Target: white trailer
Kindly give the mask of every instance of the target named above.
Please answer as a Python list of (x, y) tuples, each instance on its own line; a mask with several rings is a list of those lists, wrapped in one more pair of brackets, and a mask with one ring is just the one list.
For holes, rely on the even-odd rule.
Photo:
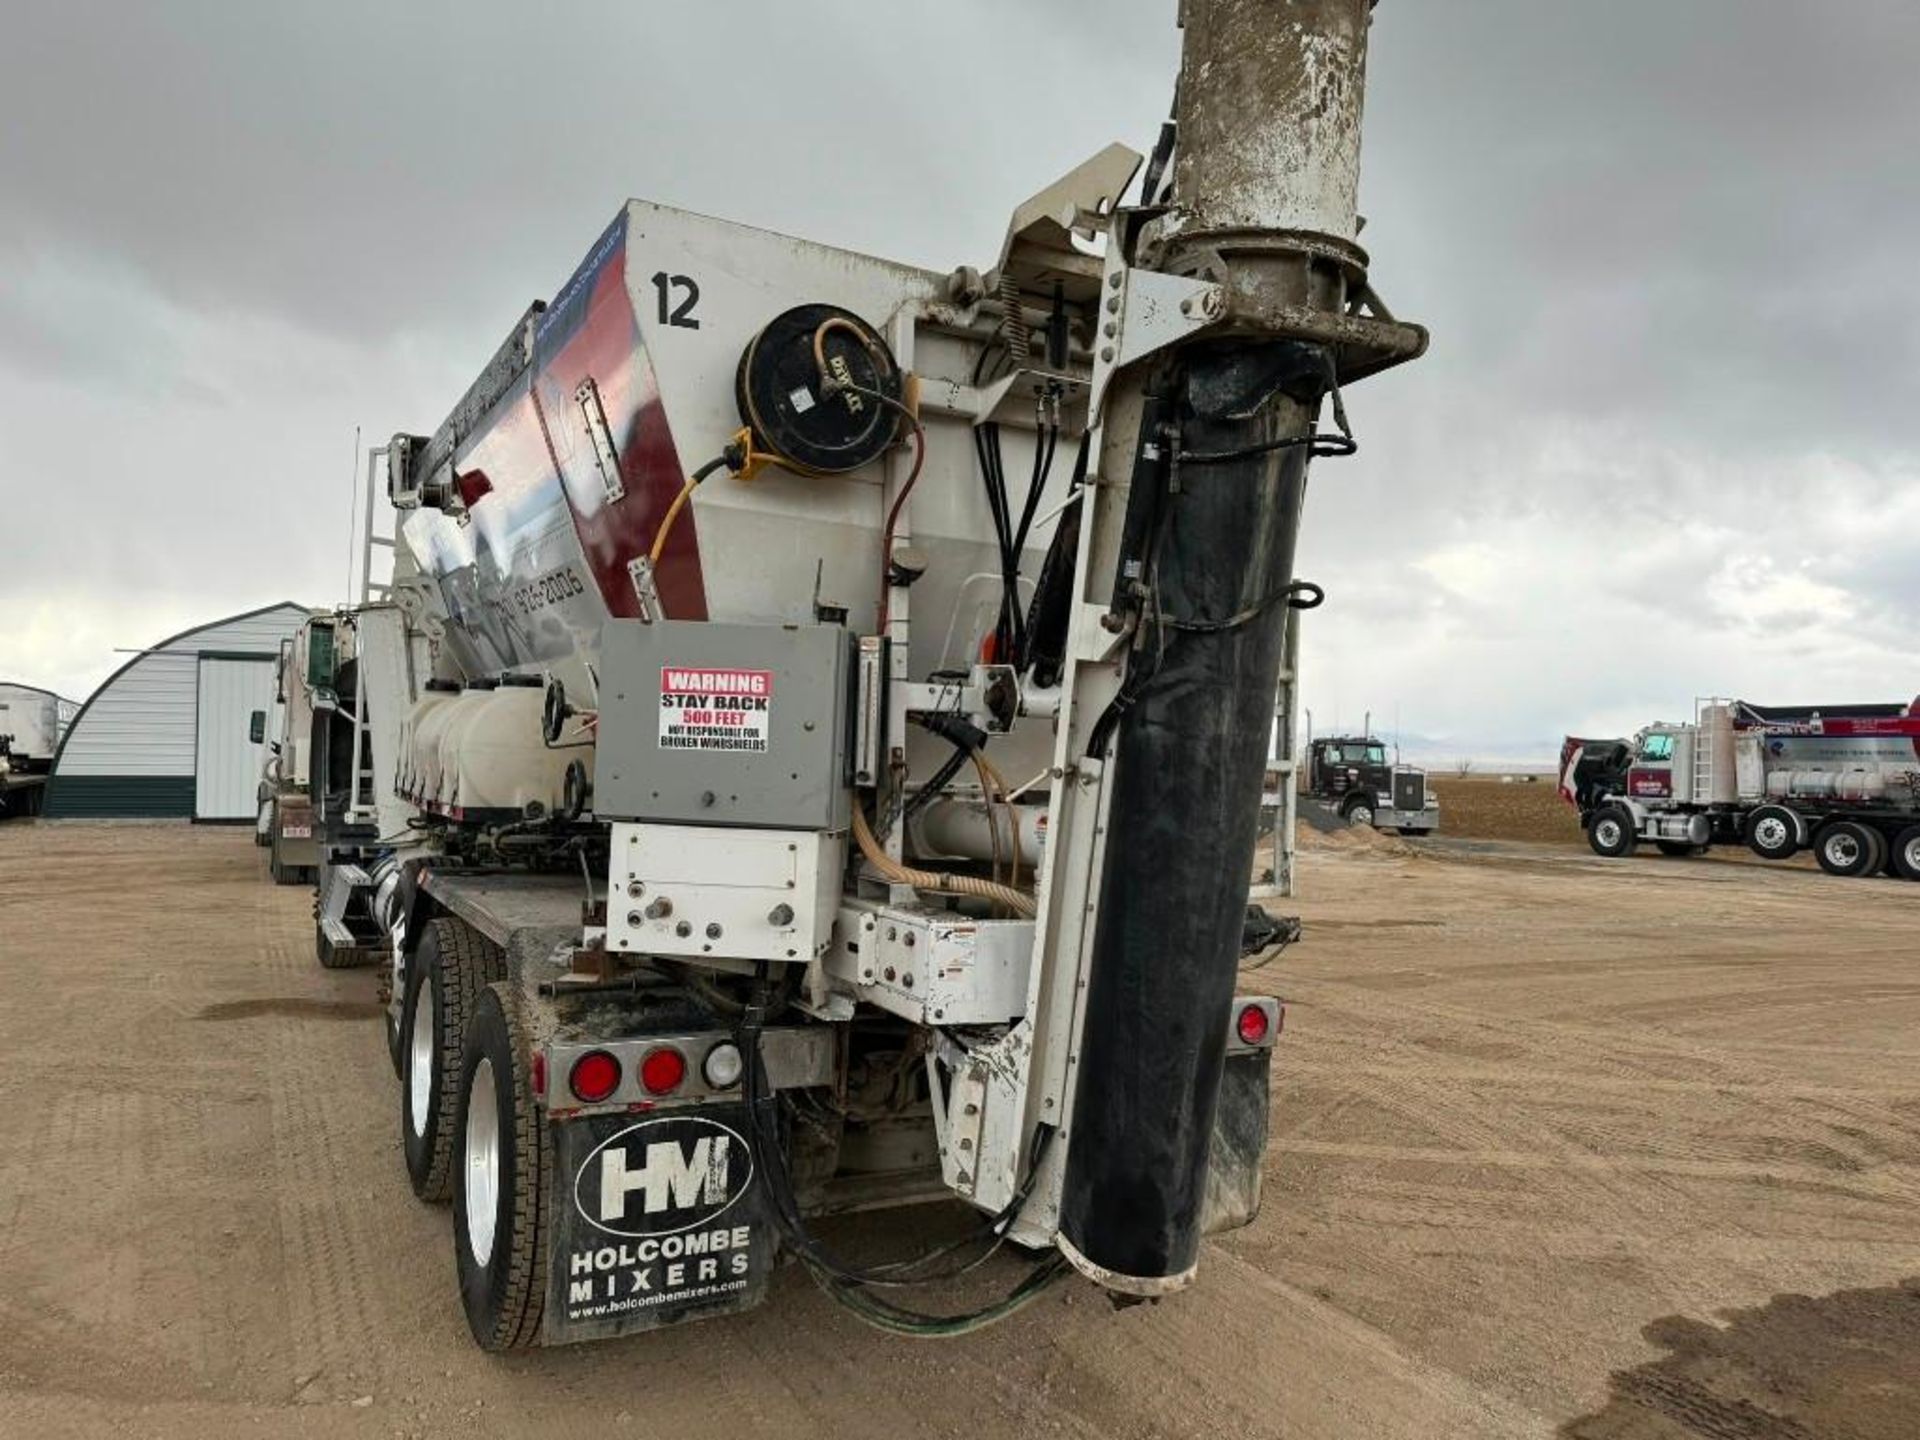
[(36, 814), (61, 739), (78, 706), (48, 690), (17, 683), (0, 683), (0, 818)]
[[(322, 960), (384, 962), (407, 1173), (422, 1200), (453, 1200), (457, 1285), (475, 1341), (489, 1349), (613, 1336), (753, 1306), (783, 1253), (862, 1318), (896, 1334), (953, 1335), (1003, 1317), (1074, 1272), (1128, 1301), (1169, 1295), (1194, 1280), (1202, 1235), (1249, 1222), (1258, 1206), (1277, 1001), (1234, 992), (1288, 609), (1306, 598), (1291, 569), (1309, 458), (1353, 451), (1339, 388), (1424, 351), (1425, 330), (1390, 318), (1368, 282), (1355, 205), (1369, 0), (1295, 0), (1281, 17), (1224, 0), (1188, 0), (1179, 105), (1134, 206), (1123, 205), (1140, 157), (1113, 145), (1017, 209), (995, 261), (939, 274), (638, 201), (625, 205), (554, 298), (530, 308), (439, 430), (385, 447), (388, 494), (403, 520), (385, 597), (336, 616), (333, 684), (316, 683), (312, 790), (327, 842), (319, 921)], [(937, 1198), (976, 1212), (960, 1235), (884, 1263), (850, 1261), (816, 1234), (817, 1216)], [(959, 1313), (917, 1300), (1011, 1245), (1029, 1257), (998, 1300)]]

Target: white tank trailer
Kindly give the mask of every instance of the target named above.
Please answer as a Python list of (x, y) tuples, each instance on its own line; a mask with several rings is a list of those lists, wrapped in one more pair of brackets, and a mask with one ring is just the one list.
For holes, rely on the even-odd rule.
[(1602, 856), (1629, 856), (1643, 840), (1671, 855), (1699, 854), (1713, 844), (1745, 844), (1764, 859), (1781, 860), (1810, 848), (1823, 870), (1842, 876), (1885, 874), (1920, 881), (1920, 702), (1789, 707), (1716, 699), (1699, 702), (1693, 724), (1652, 724), (1630, 740), (1568, 739), (1563, 745), (1560, 794), (1579, 809), (1593, 849)]
[[(454, 1202), (457, 1285), (476, 1341), (490, 1349), (619, 1335), (756, 1305), (782, 1253), (863, 1319), (897, 1334), (954, 1335), (1005, 1316), (1076, 1272), (1126, 1301), (1169, 1295), (1194, 1279), (1203, 1235), (1249, 1222), (1258, 1204), (1277, 1001), (1235, 994), (1270, 725), (1291, 609), (1319, 593), (1293, 576), (1309, 460), (1353, 452), (1339, 388), (1424, 352), (1426, 331), (1391, 317), (1369, 283), (1355, 205), (1370, 0), (1186, 0), (1179, 102), (1130, 206), (1140, 156), (1113, 145), (1018, 208), (992, 264), (932, 272), (638, 201), (625, 205), (551, 301), (533, 306), (434, 435), (395, 437), (383, 457), (399, 523), (393, 583), (381, 602), (333, 616), (329, 665), (314, 669), (313, 792), (328, 858), (321, 880), (321, 958), (382, 958), (404, 1151), (417, 1195)], [(975, 1219), (904, 1258), (851, 1260), (815, 1233), (821, 1214), (956, 1199)], [(1001, 1296), (959, 1313), (939, 1289), (1006, 1244)]]
[(41, 688), (15, 683), (0, 683), (0, 818), (38, 814), (47, 776), (52, 768), (64, 730), (79, 706)]

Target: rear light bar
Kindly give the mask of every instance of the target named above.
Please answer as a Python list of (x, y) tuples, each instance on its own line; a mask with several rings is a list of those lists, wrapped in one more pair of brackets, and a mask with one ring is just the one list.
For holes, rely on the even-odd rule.
[[(554, 1116), (589, 1110), (642, 1110), (709, 1101), (739, 1102), (743, 1097), (744, 1059), (731, 1032), (718, 1030), (693, 1034), (651, 1035), (552, 1043), (534, 1053), (533, 1069), (551, 1080), (535, 1090)], [(825, 1026), (779, 1026), (762, 1032), (761, 1053), (766, 1085), (775, 1090), (830, 1085), (834, 1080), (837, 1054), (835, 1033)], [(603, 1090), (599, 1084), (610, 1070), (616, 1074), (612, 1087)]]

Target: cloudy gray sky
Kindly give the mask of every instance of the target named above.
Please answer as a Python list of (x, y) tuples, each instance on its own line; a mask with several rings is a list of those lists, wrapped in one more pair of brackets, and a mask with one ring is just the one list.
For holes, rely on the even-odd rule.
[[(84, 695), (127, 647), (271, 599), (326, 603), (344, 594), (353, 436), (433, 427), (528, 299), (551, 293), (628, 194), (938, 267), (992, 259), (1009, 207), (1111, 138), (1146, 147), (1165, 108), (1177, 53), (1173, 0), (611, 4), (0, 3), (0, 675)], [(1716, 691), (1775, 701), (1903, 698), (1920, 689), (1920, 161), (1920, 7), (1894, 0), (1386, 0), (1375, 27), (1363, 197), (1377, 282), (1398, 311), (1433, 327), (1432, 355), (1351, 395), (1362, 456), (1318, 469), (1300, 568), (1332, 595), (1309, 632), (1306, 695), (1319, 725), (1397, 715), (1431, 756), (1543, 757), (1564, 730), (1618, 732)]]

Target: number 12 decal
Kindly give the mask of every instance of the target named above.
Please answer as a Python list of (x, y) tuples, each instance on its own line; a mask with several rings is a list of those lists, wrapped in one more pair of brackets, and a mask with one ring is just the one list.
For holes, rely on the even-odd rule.
[[(662, 270), (651, 277), (657, 293), (658, 305), (658, 323), (669, 326), (697, 329), (700, 323), (692, 313), (699, 299), (699, 287), (692, 277), (682, 274), (670, 275)], [(670, 307), (670, 302), (675, 291), (681, 296), (678, 304)]]

